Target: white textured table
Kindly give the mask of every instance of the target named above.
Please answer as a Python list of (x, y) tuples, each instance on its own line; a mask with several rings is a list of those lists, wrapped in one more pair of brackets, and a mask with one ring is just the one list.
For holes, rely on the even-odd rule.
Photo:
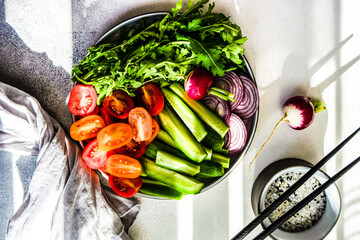
[[(256, 175), (270, 163), (282, 158), (297, 157), (315, 163), (360, 125), (360, 26), (359, 1), (314, 1), (262, 0), (258, 1), (244, 0), (233, 1), (217, 0), (215, 10), (230, 15), (232, 20), (241, 26), (243, 33), (249, 40), (245, 45), (247, 57), (253, 69), (260, 92), (260, 115), (256, 134), (247, 155), (227, 179), (212, 189), (197, 196), (186, 196), (180, 201), (161, 201), (139, 198), (142, 208), (129, 234), (135, 239), (201, 239), (230, 239), (254, 217), (250, 202), (250, 195), (252, 184), (249, 180), (248, 165), (282, 115), (282, 104), (290, 96), (300, 94), (323, 99), (327, 105), (327, 111), (319, 113), (311, 126), (303, 131), (296, 131), (283, 124), (252, 167)], [(71, 67), (86, 54), (86, 49), (105, 32), (118, 23), (138, 14), (170, 9), (177, 2), (173, 0), (131, 0), (79, 0), (2, 0), (0, 4), (0, 80), (27, 91), (39, 100), (47, 111), (68, 130), (72, 120), (66, 109), (65, 100), (68, 92)], [(356, 166), (337, 183), (342, 194), (343, 206), (339, 222), (326, 239), (360, 239), (360, 231), (356, 224), (360, 221), (360, 166)], [(17, 164), (9, 158), (17, 158), (1, 152), (1, 180), (0, 185), (1, 205), (0, 227), (2, 240), (6, 224), (6, 220), (21, 202), (23, 192), (21, 183), (18, 178), (25, 181), (25, 190), (31, 171), (21, 169), (21, 161)], [(325, 166), (327, 173), (332, 175), (344, 165), (359, 156), (359, 135)], [(261, 230), (257, 228), (252, 236)]]

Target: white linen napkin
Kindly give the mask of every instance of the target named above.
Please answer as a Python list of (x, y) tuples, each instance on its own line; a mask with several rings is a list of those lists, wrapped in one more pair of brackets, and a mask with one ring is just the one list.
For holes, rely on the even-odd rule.
[(81, 157), (81, 149), (74, 141), (67, 136), (57, 121), (51, 118), (41, 107), (37, 100), (20, 90), (0, 82), (0, 149), (28, 155), (38, 155), (36, 168), (29, 186), (29, 190), (21, 206), (9, 221), (6, 239), (67, 239), (71, 240), (84, 239), (130, 239), (127, 232), (135, 219), (141, 206), (132, 199), (121, 198), (112, 192), (106, 182), (101, 184), (99, 176), (85, 165)]

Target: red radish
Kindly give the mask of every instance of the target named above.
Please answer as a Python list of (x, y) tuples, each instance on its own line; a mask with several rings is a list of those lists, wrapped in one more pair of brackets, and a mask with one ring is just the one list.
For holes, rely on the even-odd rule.
[(252, 164), (263, 149), (273, 136), (275, 132), (278, 128), (282, 122), (287, 121), (290, 127), (296, 130), (301, 130), (307, 128), (313, 121), (315, 114), (314, 107), (311, 101), (307, 97), (301, 96), (294, 96), (289, 99), (284, 103), (283, 107), (284, 117), (277, 123), (270, 136), (260, 149), (251, 162), (249, 166), (249, 171), (252, 177), (251, 168)]
[(209, 72), (206, 70), (202, 68), (197, 68), (190, 72), (185, 81), (184, 87), (186, 92), (191, 99), (197, 100), (202, 99), (207, 93), (208, 89), (212, 83), (213, 81), (213, 75)]

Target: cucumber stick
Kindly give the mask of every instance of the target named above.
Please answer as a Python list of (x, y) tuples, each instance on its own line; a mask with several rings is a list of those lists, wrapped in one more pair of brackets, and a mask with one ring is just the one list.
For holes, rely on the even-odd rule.
[(211, 159), (211, 161), (221, 164), (223, 168), (229, 168), (230, 162), (230, 157), (226, 156), (223, 155), (215, 152), (213, 152)]
[(159, 181), (175, 189), (184, 193), (191, 194), (195, 194), (199, 193), (202, 189), (205, 184), (191, 177), (186, 176), (171, 170), (162, 167), (157, 165), (153, 161), (143, 157), (139, 159), (141, 161), (149, 178)]
[(162, 126), (166, 132), (168, 132), (171, 137), (185, 155), (192, 160), (198, 163), (202, 162), (206, 158), (207, 154), (202, 146), (195, 138), (189, 130), (179, 118), (174, 111), (170, 109), (167, 105), (164, 105), (162, 112), (158, 115)]
[(159, 131), (156, 137), (156, 138), (165, 143), (169, 145), (174, 148), (179, 149), (179, 148), (168, 133), (164, 130), (163, 129), (159, 129)]
[(155, 163), (160, 166), (169, 169), (173, 170), (177, 172), (192, 176), (196, 175), (200, 170), (200, 166), (183, 159), (175, 156), (169, 153), (162, 151), (158, 151), (157, 154)]
[(156, 160), (157, 152), (160, 150), (162, 150), (183, 159), (188, 159), (188, 157), (182, 152), (178, 149), (176, 149), (172, 147), (165, 143), (154, 140), (147, 146), (145, 153), (144, 154), (145, 157)]
[(199, 142), (201, 142), (205, 137), (207, 135), (207, 131), (204, 125), (197, 115), (193, 113), (191, 109), (182, 101), (180, 97), (176, 95), (173, 91), (167, 88), (162, 88), (162, 91), (165, 97), (177, 114), (188, 128), (197, 140)]
[(219, 177), (223, 175), (224, 175), (224, 169), (221, 164), (211, 161), (205, 161), (200, 164), (200, 172), (194, 177), (205, 178)]
[[(174, 148), (178, 149), (179, 151), (179, 148), (167, 132), (161, 129), (160, 129), (158, 133), (156, 138), (157, 138), (163, 142), (169, 145)], [(202, 146), (207, 154), (205, 160), (211, 160), (211, 158), (213, 150), (210, 148), (203, 145)], [(179, 154), (174, 154), (177, 156), (181, 158), (183, 156), (179, 156)], [(171, 151), (164, 149), (162, 150), (164, 150), (171, 153)]]
[(190, 98), (185, 91), (182, 85), (178, 83), (174, 83), (170, 85), (170, 89), (177, 95), (196, 113), (199, 118), (207, 124), (219, 134), (223, 138), (229, 129), (229, 127), (221, 118), (199, 101)]
[(142, 193), (153, 196), (161, 197), (171, 199), (179, 200), (183, 197), (184, 193), (173, 188), (172, 188), (165, 184), (158, 181), (142, 178), (142, 185), (139, 191)]

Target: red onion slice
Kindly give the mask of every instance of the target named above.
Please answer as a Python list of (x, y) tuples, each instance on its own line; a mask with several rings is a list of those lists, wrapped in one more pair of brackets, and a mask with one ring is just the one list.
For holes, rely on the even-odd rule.
[(244, 91), (242, 82), (240, 78), (232, 71), (228, 72), (227, 72), (221, 77), (216, 77), (213, 82), (212, 86), (218, 87), (227, 91), (233, 94), (234, 94), (234, 96), (235, 102), (230, 102), (231, 111), (232, 110), (233, 110), (239, 105), (243, 98), (243, 93)]
[(244, 123), (241, 118), (237, 115), (235, 114), (231, 114), (228, 123), (230, 129), (228, 132), (228, 139), (225, 148), (229, 150), (229, 155), (234, 155), (240, 153), (246, 144), (247, 140), (247, 129)]
[(206, 95), (201, 101), (210, 109), (214, 112), (215, 112), (226, 122), (227, 122), (230, 116), (230, 107), (228, 102), (220, 98), (213, 95)]
[(244, 95), (242, 100), (240, 103), (233, 112), (240, 116), (243, 119), (251, 117), (257, 110), (259, 106), (259, 94), (256, 86), (254, 82), (250, 80), (247, 76), (243, 75), (239, 75), (239, 77), (242, 81), (244, 90)]

